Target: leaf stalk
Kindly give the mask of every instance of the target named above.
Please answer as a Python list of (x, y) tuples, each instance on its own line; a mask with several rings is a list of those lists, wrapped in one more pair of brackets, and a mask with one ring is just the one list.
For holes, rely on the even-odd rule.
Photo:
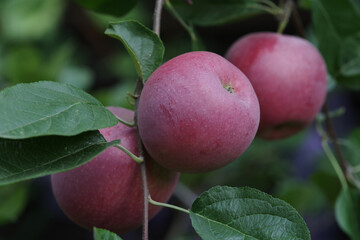
[(124, 124), (126, 126), (131, 127), (135, 127), (135, 122), (134, 121), (132, 122), (124, 121), (126, 120), (119, 118), (121, 117), (116, 116), (116, 117), (120, 123)]
[(156, 201), (152, 199), (150, 195), (148, 197), (149, 204), (150, 202), (152, 205), (164, 207), (173, 209), (179, 211), (189, 214), (190, 214), (190, 211), (186, 209), (170, 204), (159, 202)]
[(119, 144), (114, 146), (116, 147), (124, 152), (130, 157), (137, 163), (141, 163), (144, 162), (144, 158), (141, 156), (138, 157), (131, 152), (127, 149)]

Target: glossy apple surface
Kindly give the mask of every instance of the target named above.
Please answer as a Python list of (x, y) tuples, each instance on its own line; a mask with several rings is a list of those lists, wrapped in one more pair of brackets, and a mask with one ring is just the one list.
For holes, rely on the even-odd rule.
[(138, 111), (138, 124), (142, 140), (147, 150), (154, 160), (167, 168), (182, 172), (189, 172), (193, 173), (210, 171), (221, 167), (233, 161), (245, 151), (253, 140), (259, 124), (259, 103), (250, 82), (244, 74), (232, 64), (222, 57), (214, 53), (208, 52), (191, 52), (175, 57), (158, 68), (148, 79), (141, 94)]
[[(99, 228), (104, 228), (117, 233), (122, 233), (139, 227), (142, 223), (142, 210), (143, 206), (142, 193), (142, 184), (139, 164), (135, 163), (131, 158), (118, 148), (112, 147), (106, 150), (89, 162), (75, 169), (65, 172), (52, 175), (52, 186), (55, 197), (59, 205), (66, 215), (76, 223), (86, 228), (90, 229), (95, 226)], [(148, 157), (146, 164), (149, 190), (153, 199), (162, 202), (166, 202), (169, 198), (173, 191), (178, 179), (178, 174), (160, 166)], [(137, 153), (137, 141), (136, 130), (119, 123), (118, 125), (100, 131), (107, 141), (121, 139), (121, 145), (125, 147), (136, 155)], [(121, 118), (128, 121), (132, 121), (134, 115), (132, 111), (116, 107), (107, 108)], [(151, 205), (149, 207), (149, 217), (152, 218), (161, 208)]]
[(245, 36), (236, 41), (230, 48), (226, 54), (226, 58), (244, 72), (252, 84), (259, 100), (261, 115), (258, 136), (268, 139), (276, 139), (290, 136), (298, 132), (311, 123), (322, 106), (324, 102), (327, 90), (327, 72), (325, 63), (322, 57), (316, 48), (309, 42), (299, 37), (284, 35), (273, 33), (253, 33)]

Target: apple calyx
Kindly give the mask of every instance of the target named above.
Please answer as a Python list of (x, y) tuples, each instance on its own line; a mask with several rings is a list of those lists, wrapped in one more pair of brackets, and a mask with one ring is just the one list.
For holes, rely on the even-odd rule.
[(224, 83), (223, 88), (231, 94), (235, 93), (234, 92), (234, 88), (231, 83), (227, 83), (229, 84), (225, 84)]

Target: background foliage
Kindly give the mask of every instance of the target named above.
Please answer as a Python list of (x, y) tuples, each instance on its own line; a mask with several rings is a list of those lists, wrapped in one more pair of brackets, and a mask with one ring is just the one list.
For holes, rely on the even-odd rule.
[[(197, 195), (215, 185), (247, 186), (259, 189), (288, 202), (305, 218), (313, 239), (346, 239), (350, 236), (357, 240), (359, 228), (359, 212), (349, 211), (349, 196), (358, 203), (358, 175), (360, 135), (359, 97), (360, 81), (360, 3), (356, 0), (299, 0), (300, 14), (304, 24), (306, 37), (318, 47), (326, 60), (329, 72), (329, 88), (328, 101), (330, 109), (346, 107), (346, 113), (334, 120), (336, 129), (342, 141), (346, 158), (354, 170), (353, 183), (349, 194), (344, 193), (333, 170), (321, 148), (320, 137), (313, 126), (290, 139), (271, 142), (256, 139), (246, 153), (236, 161), (222, 169), (206, 174), (184, 174), (171, 202), (188, 208)], [(105, 5), (97, 5), (97, 1), (29, 0), (1, 0), (0, 5), (0, 90), (19, 83), (27, 83), (44, 80), (70, 84), (87, 91), (106, 106), (114, 105), (132, 108), (126, 97), (127, 93), (133, 91), (138, 70), (133, 66), (133, 60), (119, 42), (103, 34), (110, 21), (134, 19), (151, 28), (152, 22), (153, 1), (127, 1), (126, 6), (111, 5), (114, 1), (104, 1)], [(244, 34), (257, 31), (277, 31), (277, 18), (257, 6), (259, 0), (239, 1), (230, 0), (222, 1), (194, 0), (192, 7), (180, 0), (174, 0), (164, 9), (161, 36), (165, 47), (164, 60), (194, 49), (204, 49), (224, 55), (231, 43)], [(59, 210), (52, 196), (48, 177), (0, 187), (0, 239), (93, 239), (92, 233), (73, 225)], [(188, 219), (181, 214), (165, 209), (151, 223), (150, 239), (198, 239)], [(185, 21), (188, 31), (173, 17), (172, 7), (176, 9)], [(294, 21), (290, 22), (284, 33), (299, 34)], [(141, 232), (135, 231), (121, 237), (125, 239), (140, 239)], [(105, 15), (85, 10), (82, 6), (111, 15)], [(95, 151), (104, 151), (100, 144)], [(102, 142), (95, 133), (96, 141)], [(109, 234), (99, 230), (98, 234)], [(339, 224), (335, 219), (336, 212)]]

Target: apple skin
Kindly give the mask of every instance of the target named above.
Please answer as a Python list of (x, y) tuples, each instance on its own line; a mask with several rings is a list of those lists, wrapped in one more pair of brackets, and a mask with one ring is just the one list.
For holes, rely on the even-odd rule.
[(246, 35), (235, 42), (229, 49), (225, 57), (241, 70), (248, 77), (254, 88), (260, 103), (260, 123), (257, 136), (267, 139), (278, 139), (287, 137), (297, 133), (310, 124), (318, 113), (325, 100), (327, 89), (327, 74), (326, 65), (321, 55), (315, 47), (307, 41), (298, 37), (265, 32)]
[[(60, 207), (68, 217), (78, 224), (86, 228), (91, 229), (95, 226), (99, 228), (104, 228), (119, 234), (132, 230), (138, 227), (142, 224), (143, 202), (141, 172), (140, 174), (140, 165), (135, 162), (121, 150), (114, 147), (110, 147), (102, 153), (89, 162), (79, 167), (72, 170), (52, 175), (52, 188), (56, 199)], [(168, 170), (160, 166), (150, 158), (146, 158), (146, 162), (148, 185), (150, 193), (153, 199), (162, 202), (166, 202), (171, 195), (178, 180), (179, 174)], [(121, 145), (125, 147), (135, 154), (138, 154), (136, 129), (128, 127), (120, 123), (115, 126), (99, 130), (107, 141), (121, 139)], [(129, 121), (133, 120), (134, 113), (129, 110), (117, 107), (108, 107), (111, 112), (125, 120)], [(149, 218), (154, 217), (158, 213), (161, 208), (153, 205), (149, 205)]]
[(141, 94), (138, 109), (138, 125), (141, 138), (149, 154), (161, 165), (172, 170), (191, 173), (205, 172), (217, 169), (231, 162), (241, 155), (248, 148), (256, 133), (259, 122), (259, 104), (255, 92), (246, 76), (232, 64), (222, 57), (214, 53), (208, 52), (191, 52), (175, 57), (158, 68), (148, 79)]

